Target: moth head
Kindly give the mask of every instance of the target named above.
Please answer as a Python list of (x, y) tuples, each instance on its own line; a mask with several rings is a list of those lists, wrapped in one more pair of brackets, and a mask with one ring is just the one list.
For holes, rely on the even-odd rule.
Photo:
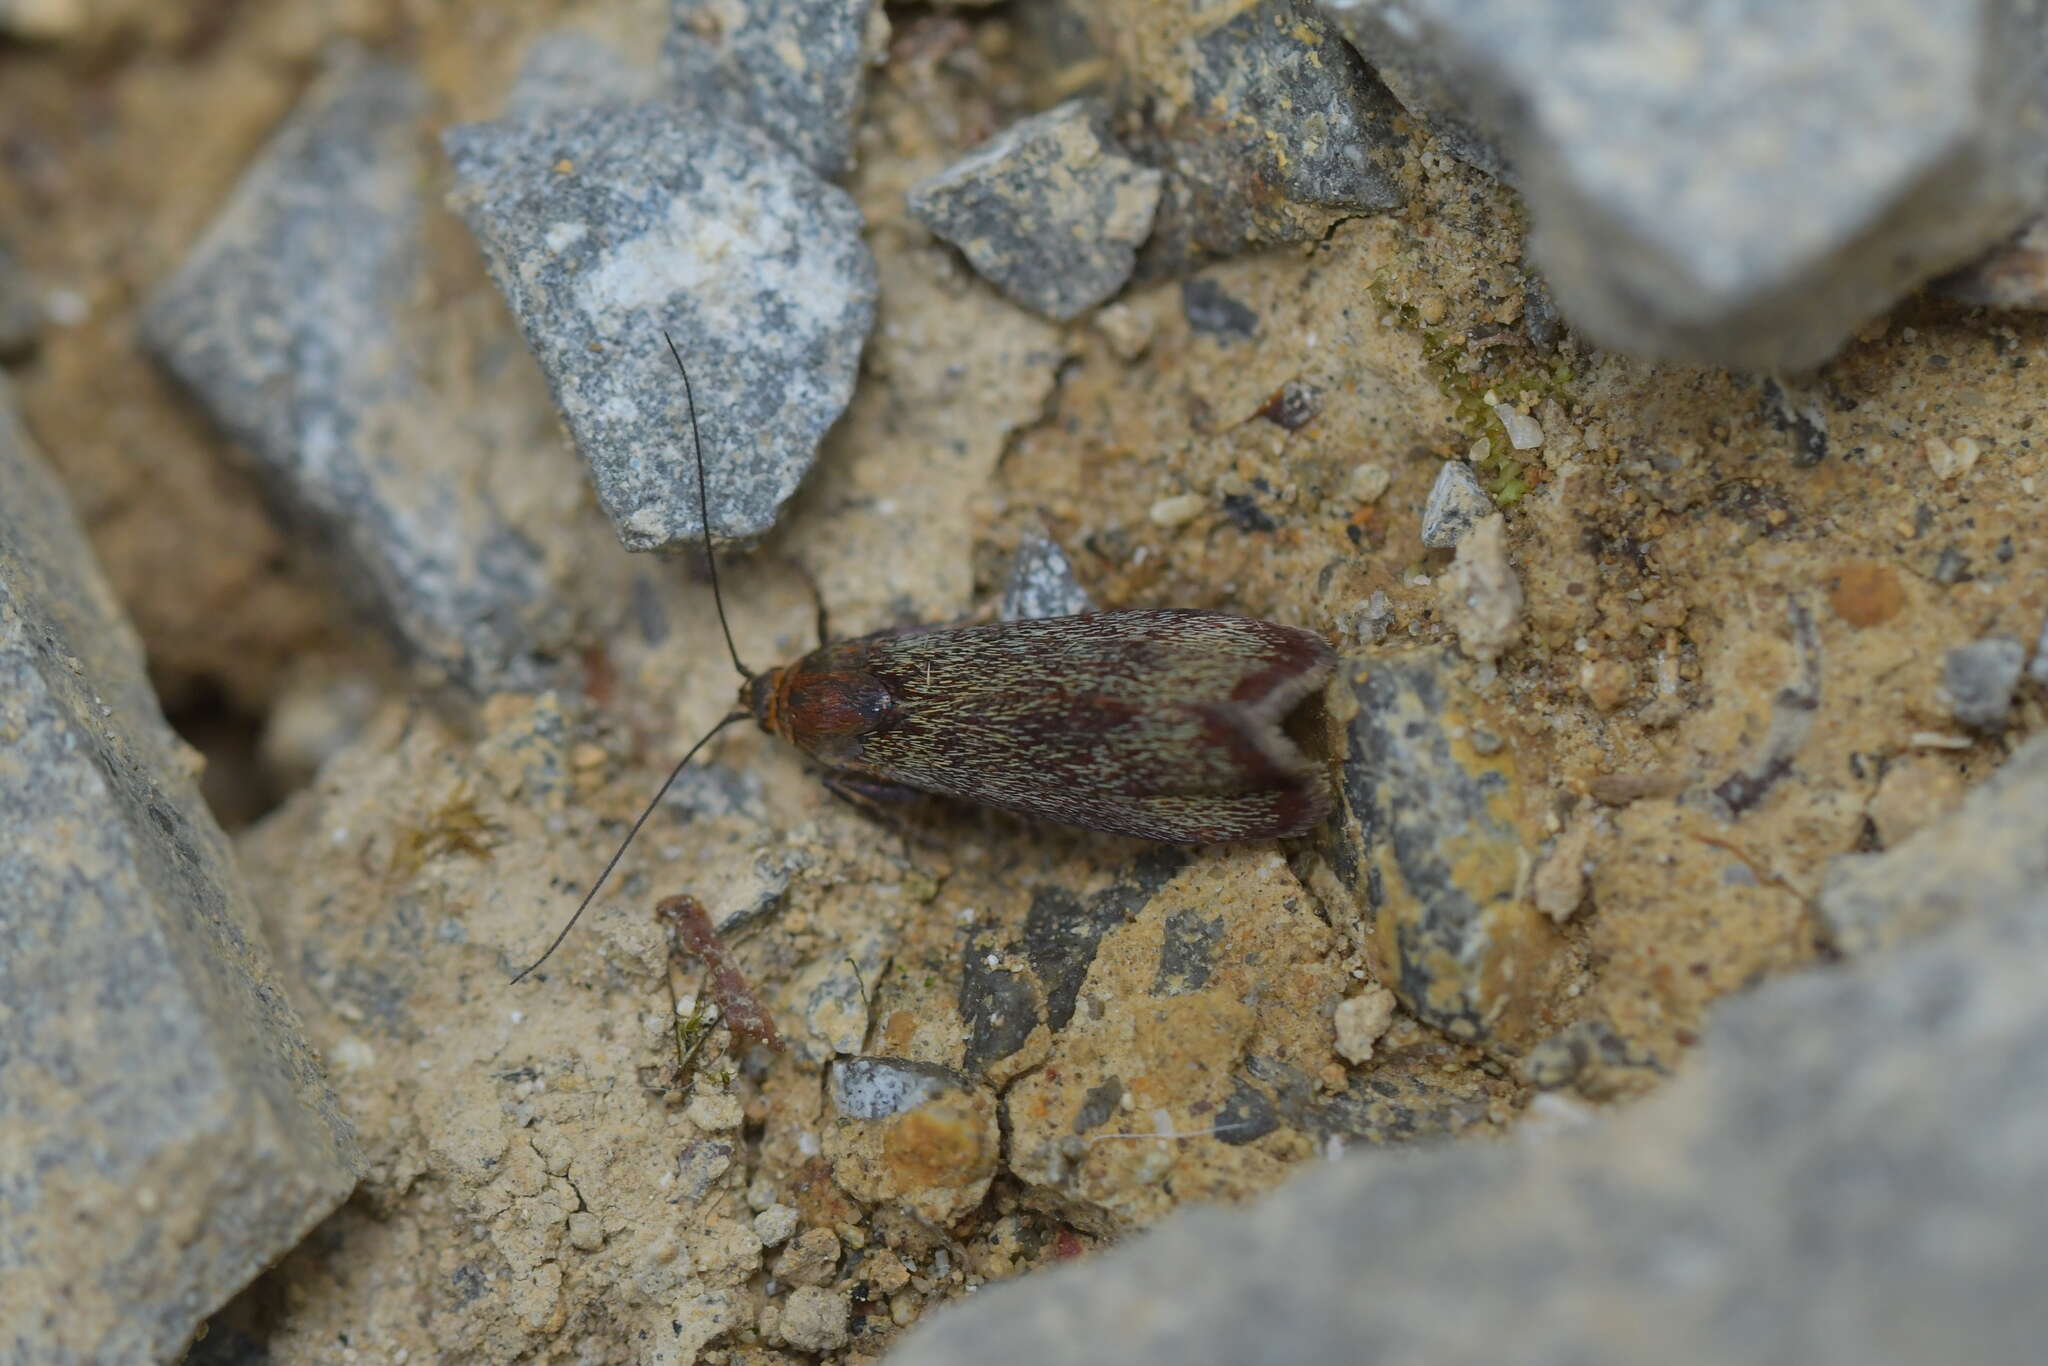
[(751, 676), (742, 684), (739, 694), (739, 708), (752, 715), (763, 731), (770, 734), (781, 733), (780, 716), (785, 668), (777, 666)]

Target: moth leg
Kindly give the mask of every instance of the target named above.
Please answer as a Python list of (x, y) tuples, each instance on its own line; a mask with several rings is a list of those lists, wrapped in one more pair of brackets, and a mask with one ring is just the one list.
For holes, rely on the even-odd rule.
[(793, 566), (804, 581), (813, 600), (818, 649), (832, 643), (833, 637), (830, 627), (827, 604), (819, 582), (811, 570), (799, 561), (792, 561)]
[(834, 795), (871, 814), (879, 816), (894, 816), (901, 814), (895, 809), (911, 803), (928, 801), (931, 795), (914, 788), (862, 775), (833, 771), (822, 775), (823, 783)]
[(824, 786), (832, 793), (905, 840), (929, 848), (941, 847), (942, 841), (907, 814), (913, 809), (938, 805), (932, 795), (916, 789), (863, 775), (828, 772), (823, 775)]

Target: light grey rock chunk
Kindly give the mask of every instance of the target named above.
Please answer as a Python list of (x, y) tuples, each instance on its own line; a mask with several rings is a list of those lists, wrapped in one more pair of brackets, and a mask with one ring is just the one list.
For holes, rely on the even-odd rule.
[(0, 778), (0, 1133), (0, 1356), (22, 1364), (175, 1361), (201, 1322), (347, 1197), (355, 1181), (355, 1145), (279, 986), (226, 839), (196, 791), (188, 752), (166, 724), (147, 681), (141, 644), (120, 612), (53, 477), (32, 448), (0, 380)]
[(1448, 548), (1458, 544), (1479, 520), (1494, 513), (1495, 509), (1469, 464), (1462, 461), (1447, 461), (1442, 466), (1426, 500), (1421, 536), (1424, 545), (1433, 548)]
[(1418, 1018), (1460, 1040), (1518, 1043), (1540, 1029), (1563, 956), (1553, 923), (1527, 899), (1525, 870), (1541, 839), (1515, 823), (1515, 813), (1529, 808), (1531, 783), (1509, 750), (1477, 743), (1479, 735), (1507, 733), (1506, 718), (1468, 681), (1472, 673), (1446, 646), (1396, 652), (1363, 652), (1343, 657), (1329, 695), (1346, 703), (1328, 708), (1329, 752), (1341, 757), (1336, 808), (1310, 845), (1330, 873), (1325, 895), (1334, 923), (1362, 926), (1361, 940), (1375, 946), (1376, 974)]
[(1021, 620), (1073, 615), (1094, 610), (1094, 602), (1080, 584), (1065, 553), (1050, 536), (1035, 533), (1023, 539), (1013, 559), (999, 609), (1001, 620)]
[(2035, 1362), (2048, 1329), (2048, 1301), (2038, 1292), (2048, 1257), (2048, 1030), (2048, 901), (2031, 899), (1902, 952), (1773, 984), (1724, 1006), (1695, 1063), (1656, 1096), (1549, 1141), (1368, 1152), (1305, 1173), (1253, 1209), (1194, 1209), (1089, 1262), (989, 1287), (923, 1321), (891, 1355), (892, 1366), (930, 1366), (967, 1360), (995, 1341), (1009, 1358), (1055, 1366), (1193, 1366), (1360, 1361), (1494, 1366), (1503, 1359), (1591, 1366), (1797, 1361), (1807, 1366), (1913, 1366), (1930, 1361)]
[(2026, 665), (2027, 649), (2019, 640), (2003, 637), (1987, 637), (1950, 650), (1945, 654), (1942, 687), (1955, 720), (1968, 728), (1985, 731), (2003, 730), (2009, 716), (2014, 693)]
[(410, 650), (479, 690), (537, 685), (544, 673), (536, 658), (566, 634), (565, 614), (534, 541), (500, 515), (489, 494), (492, 454), (424, 380), (418, 339), (408, 326), (424, 263), (425, 159), (417, 140), (425, 93), (409, 73), (385, 64), (346, 62), (319, 80), (254, 162), (189, 258), (150, 300), (141, 324), (144, 343), (249, 454), (283, 514), (317, 539), (338, 564), (344, 586)]
[(1396, 169), (1404, 140), (1394, 126), (1401, 108), (1372, 71), (1310, 5), (1293, 0), (1260, 0), (1195, 39), (1185, 74), (1175, 65), (1172, 88), (1156, 92), (1152, 127), (1139, 152), (1169, 172), (1146, 265), (1147, 271), (1174, 271), (1264, 245), (1311, 240), (1345, 216), (1388, 211), (1406, 200)]
[(637, 63), (592, 34), (573, 29), (544, 34), (529, 47), (504, 108), (505, 117), (524, 117), (604, 103), (631, 104), (658, 98), (662, 88), (661, 74), (654, 63)]
[(1151, 229), (1160, 194), (1162, 174), (1133, 160), (1110, 135), (1106, 104), (1086, 99), (1071, 101), (1014, 124), (946, 170), (912, 188), (907, 198), (910, 211), (935, 234), (960, 248), (977, 271), (1016, 302), (1055, 319), (1067, 320), (1114, 296), (1132, 275), (1138, 251)]
[(2039, 0), (1830, 0), (1791, 7), (1764, 0), (1709, 6), (1679, 0), (1323, 0), (1322, 7), (1428, 121), (1463, 120), (1513, 165), (1532, 214), (1531, 250), (1565, 317), (1599, 344), (1651, 356), (1763, 370), (1795, 370), (1825, 361), (1863, 322), (1930, 278), (1993, 247), (2048, 197), (2048, 143), (2040, 133), (2048, 89)]
[(1816, 904), (1835, 946), (1844, 953), (1865, 953), (1918, 937), (1984, 907), (2018, 902), (2048, 882), (2048, 734), (2017, 749), (1999, 769), (1970, 792), (1959, 810), (1884, 853), (1841, 855), (1832, 861)]
[(742, 119), (768, 132), (822, 177), (843, 177), (855, 164), (854, 133), (871, 52), (878, 50), (888, 29), (875, 0), (671, 0), (671, 32), (663, 53), (673, 97), (708, 113)]
[(898, 1058), (854, 1057), (833, 1063), (830, 1070), (830, 1094), (836, 1111), (846, 1119), (875, 1120), (913, 1111), (944, 1091), (974, 1089), (966, 1079), (939, 1065)]
[(454, 196), (543, 371), (622, 542), (633, 551), (694, 546), (702, 528), (685, 390), (662, 336), (671, 333), (690, 368), (709, 479), (713, 535), (740, 540), (765, 533), (815, 457), (819, 442), (850, 400), (877, 299), (876, 276), (855, 205), (763, 132), (670, 106), (597, 106), (530, 119), (455, 127), (443, 137), (458, 180)]

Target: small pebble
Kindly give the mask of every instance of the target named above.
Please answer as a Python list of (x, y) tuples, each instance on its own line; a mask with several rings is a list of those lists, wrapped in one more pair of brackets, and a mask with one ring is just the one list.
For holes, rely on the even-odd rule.
[(1384, 495), (1391, 484), (1392, 475), (1384, 466), (1374, 463), (1367, 463), (1354, 467), (1348, 482), (1347, 489), (1349, 497), (1362, 504), (1374, 504)]
[(687, 1107), (686, 1115), (692, 1124), (705, 1131), (722, 1131), (738, 1128), (744, 1119), (744, 1108), (737, 1097), (722, 1092), (697, 1095)]
[(1148, 349), (1153, 337), (1154, 325), (1150, 313), (1127, 303), (1118, 302), (1107, 305), (1096, 312), (1093, 319), (1094, 326), (1103, 337), (1113, 354), (1126, 361), (1136, 360)]
[(1634, 686), (1635, 672), (1632, 666), (1623, 660), (1609, 658), (1596, 661), (1589, 661), (1581, 666), (1579, 681), (1581, 689), (1596, 708), (1604, 712), (1615, 710), (1627, 700)]
[(977, 271), (1016, 302), (1054, 319), (1067, 320), (1113, 297), (1133, 273), (1137, 250), (1150, 233), (1163, 182), (1162, 172), (1131, 158), (1113, 138), (1110, 107), (1093, 99), (1079, 99), (1015, 123), (947, 169), (913, 187), (906, 198), (911, 214), (936, 235), (958, 247)]
[(804, 1286), (792, 1291), (783, 1307), (779, 1322), (779, 1333), (786, 1344), (804, 1351), (819, 1352), (834, 1350), (847, 1344), (851, 1305), (847, 1295), (823, 1288)]
[(1944, 659), (1942, 688), (1956, 722), (1979, 731), (2003, 730), (2010, 712), (2014, 692), (2026, 662), (2026, 649), (2019, 641), (2004, 637), (1989, 637), (1949, 650)]
[(778, 1247), (795, 1234), (799, 1221), (798, 1211), (793, 1207), (782, 1204), (771, 1204), (756, 1215), (753, 1221), (754, 1231), (764, 1247)]
[(779, 1279), (800, 1285), (821, 1285), (829, 1283), (836, 1274), (841, 1254), (841, 1241), (831, 1229), (813, 1228), (795, 1237), (773, 1264), (773, 1274)]
[(1538, 448), (1543, 444), (1544, 433), (1536, 419), (1522, 413), (1507, 403), (1495, 404), (1493, 411), (1505, 428), (1511, 444), (1517, 451)]
[(1530, 889), (1531, 898), (1537, 909), (1561, 924), (1573, 915), (1584, 900), (1587, 886), (1587, 856), (1594, 823), (1584, 818), (1573, 821), (1531, 878)]
[(1389, 1028), (1395, 1008), (1395, 995), (1385, 987), (1376, 985), (1358, 995), (1344, 1000), (1337, 1006), (1334, 1018), (1337, 1052), (1352, 1064), (1362, 1064), (1371, 1060), (1377, 1042)]
[(1160, 499), (1151, 506), (1148, 515), (1153, 524), (1166, 528), (1179, 527), (1191, 521), (1202, 513), (1207, 506), (1207, 499), (1201, 494), (1187, 493)]
[(1423, 517), (1422, 538), (1424, 545), (1434, 548), (1453, 547), (1467, 534), (1478, 520), (1494, 512), (1494, 506), (1479, 483), (1470, 465), (1459, 461), (1448, 461), (1443, 464), (1429, 493)]
[(1497, 512), (1482, 518), (1456, 546), (1454, 562), (1438, 585), (1440, 611), (1459, 639), (1460, 649), (1470, 658), (1488, 665), (1522, 639), (1523, 589), (1507, 557), (1505, 545), (1505, 519)]
[(1966, 437), (1950, 442), (1938, 436), (1929, 436), (1922, 442), (1922, 449), (1936, 477), (1945, 480), (1953, 479), (1968, 472), (1978, 461), (1980, 450), (1977, 441)]
[(596, 1215), (589, 1211), (578, 1211), (569, 1215), (567, 1223), (569, 1242), (575, 1249), (586, 1252), (595, 1251), (602, 1247), (604, 1239), (601, 1223)]

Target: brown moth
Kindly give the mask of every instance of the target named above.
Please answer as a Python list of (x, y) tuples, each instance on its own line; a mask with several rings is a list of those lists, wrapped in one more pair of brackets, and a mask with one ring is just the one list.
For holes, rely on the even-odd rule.
[(1194, 610), (1139, 610), (894, 632), (826, 645), (795, 663), (752, 677), (740, 700), (763, 730), (788, 740), (825, 769), (828, 785), (870, 801), (932, 793), (1092, 830), (1168, 842), (1203, 844), (1299, 835), (1328, 811), (1327, 780), (1282, 730), (1285, 717), (1326, 683), (1334, 666), (1331, 647), (1312, 632), (1252, 618)]
[[(817, 762), (830, 789), (866, 805), (932, 794), (1107, 833), (1175, 843), (1205, 844), (1299, 836), (1324, 818), (1330, 803), (1328, 776), (1304, 755), (1283, 728), (1290, 713), (1325, 686), (1335, 666), (1332, 648), (1314, 632), (1254, 618), (1186, 609), (1117, 611), (963, 626), (913, 627), (824, 645), (794, 663), (756, 673), (741, 663), (725, 619), (706, 513), (704, 537), (713, 590), (729, 654), (744, 680), (737, 710), (723, 718), (683, 756), (545, 954), (512, 980), (526, 977), (559, 946), (683, 768), (720, 729), (749, 717)], [(697, 423), (686, 369), (671, 339), (688, 398), (693, 440)], [(701, 508), (709, 509), (700, 441), (696, 459)]]

